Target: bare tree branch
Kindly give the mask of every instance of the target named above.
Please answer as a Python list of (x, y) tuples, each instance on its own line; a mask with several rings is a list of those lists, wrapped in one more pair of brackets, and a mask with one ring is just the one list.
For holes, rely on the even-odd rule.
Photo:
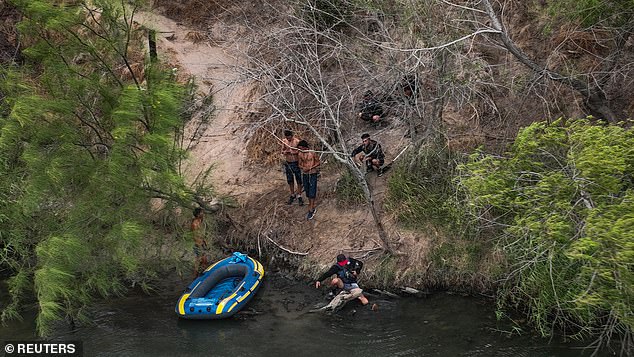
[(489, 0), (481, 0), (487, 14), (491, 21), (494, 28), (499, 31), (499, 35), (505, 47), (522, 63), (537, 73), (546, 75), (550, 79), (563, 82), (580, 93), (585, 98), (585, 102), (588, 107), (602, 118), (609, 122), (616, 122), (618, 118), (607, 104), (607, 99), (604, 92), (599, 88), (598, 90), (591, 88), (588, 84), (569, 76), (565, 76), (546, 67), (538, 64), (522, 51), (510, 38), (503, 26), (492, 6)]

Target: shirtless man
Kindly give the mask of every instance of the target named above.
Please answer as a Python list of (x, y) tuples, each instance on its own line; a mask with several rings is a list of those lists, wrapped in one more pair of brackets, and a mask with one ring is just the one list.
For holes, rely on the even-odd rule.
[(301, 140), (298, 145), (300, 151), (298, 155), (299, 166), (303, 174), (302, 179), (304, 190), (309, 201), (309, 210), (307, 214), (307, 220), (313, 220), (316, 211), (316, 207), (317, 181), (319, 172), (320, 160), (319, 156), (313, 151), (309, 151), (309, 145), (305, 140)]
[(284, 133), (285, 138), (281, 140), (281, 151), (284, 161), (284, 169), (290, 192), (290, 196), (287, 202), (290, 206), (297, 197), (300, 206), (303, 206), (303, 200), (301, 196), (302, 186), (302, 178), (300, 169), (298, 165), (298, 152), (297, 147), (300, 141), (298, 138), (294, 137), (292, 130), (285, 130)]

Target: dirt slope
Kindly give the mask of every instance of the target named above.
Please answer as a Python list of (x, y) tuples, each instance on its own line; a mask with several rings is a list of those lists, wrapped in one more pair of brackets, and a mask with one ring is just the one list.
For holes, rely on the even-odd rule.
[[(242, 44), (235, 28), (215, 27), (216, 39), (202, 36), (199, 32), (158, 14), (144, 13), (136, 20), (157, 31), (157, 50), (162, 60), (174, 65), (181, 76), (193, 75), (199, 85), (200, 101), (210, 95), (215, 109), (210, 123), (203, 123), (199, 117), (190, 122), (186, 130), (191, 157), (185, 174), (192, 180), (212, 165), (214, 169), (212, 181), (219, 194), (233, 198), (240, 208), (227, 210), (236, 230), (227, 234), (249, 236), (263, 245), (273, 245), (269, 238), (290, 251), (307, 254), (303, 259), (306, 274), (315, 274), (313, 262), (324, 267), (330, 264), (335, 255), (342, 252), (365, 259), (370, 270), (380, 258), (378, 236), (375, 232), (369, 211), (362, 207), (338, 207), (334, 193), (336, 183), (339, 177), (338, 166), (326, 160), (319, 185), (317, 216), (314, 220), (306, 221), (307, 209), (296, 204), (289, 206), (285, 203), (289, 190), (279, 164), (267, 165), (251, 162), (247, 156), (246, 145), (249, 138), (248, 116), (262, 108), (257, 106), (258, 88), (256, 83), (240, 78), (238, 68), (242, 65), (238, 58)], [(404, 259), (410, 260), (412, 267), (426, 263), (427, 244), (421, 243), (421, 238), (410, 232), (397, 232), (390, 217), (385, 217), (385, 225), (397, 248), (408, 252)], [(404, 128), (390, 127), (371, 131), (385, 146), (389, 160), (408, 142), (404, 137)], [(369, 182), (380, 204), (386, 191), (386, 179), (370, 175)], [(278, 151), (277, 146), (265, 150)]]

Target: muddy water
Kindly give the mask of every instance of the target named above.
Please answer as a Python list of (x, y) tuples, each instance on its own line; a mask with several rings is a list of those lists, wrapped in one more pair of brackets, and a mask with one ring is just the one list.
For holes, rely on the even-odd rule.
[[(316, 304), (325, 302), (322, 292), (305, 283), (292, 280), (279, 273), (270, 273), (256, 296), (250, 303), (246, 312), (228, 320), (204, 321), (179, 320), (174, 313), (174, 305), (187, 281), (175, 277), (165, 282), (160, 295), (126, 297), (99, 304), (93, 312), (94, 324), (71, 330), (67, 327), (57, 328), (53, 340), (83, 341), (85, 356), (315, 356), (323, 357), (340, 355), (377, 357), (384, 356), (570, 356), (591, 355), (572, 344), (529, 336), (510, 336), (505, 333), (511, 327), (496, 321), (491, 301), (446, 294), (437, 294), (424, 298), (404, 298), (394, 299), (370, 295), (371, 303), (378, 303), (378, 310), (374, 312), (354, 301), (334, 315), (307, 313)], [(25, 321), (0, 327), (0, 340), (34, 339), (34, 327), (32, 319), (27, 316)]]

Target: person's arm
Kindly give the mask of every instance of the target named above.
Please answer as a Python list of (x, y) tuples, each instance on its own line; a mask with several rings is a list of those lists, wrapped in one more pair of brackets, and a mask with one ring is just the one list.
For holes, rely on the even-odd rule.
[(320, 167), (321, 162), (320, 161), (319, 155), (316, 155), (318, 154), (314, 152), (312, 153), (313, 159), (313, 165), (311, 168), (311, 170), (315, 169)]
[(351, 157), (355, 157), (358, 154), (363, 151), (363, 145), (361, 145), (359, 146), (352, 151), (351, 156)]
[(288, 153), (288, 147), (285, 141), (284, 140), (283, 138), (281, 141), (281, 153), (284, 155)]
[(377, 158), (380, 159), (384, 159), (384, 153), (382, 147), (378, 142), (377, 145)]
[(298, 155), (298, 165), (301, 171), (304, 172), (305, 172), (305, 161), (303, 152), (299, 152)]
[(318, 278), (316, 282), (320, 282), (337, 273), (338, 269), (339, 269), (336, 265), (332, 265), (329, 270), (324, 273)]
[(202, 238), (199, 236), (201, 235), (199, 230), (201, 223), (200, 219), (194, 218), (191, 223), (190, 226), (191, 233), (193, 238), (196, 245), (202, 245)]

